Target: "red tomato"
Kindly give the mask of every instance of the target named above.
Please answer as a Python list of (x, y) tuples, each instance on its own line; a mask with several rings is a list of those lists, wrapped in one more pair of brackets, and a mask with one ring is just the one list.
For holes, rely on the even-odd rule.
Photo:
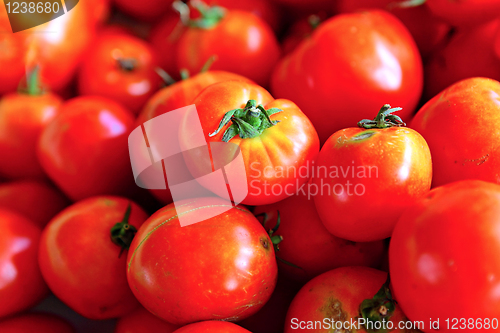
[(289, 29), (285, 37), (282, 42), (282, 49), (284, 54), (287, 55), (297, 48), (304, 40), (310, 39), (313, 32), (327, 17), (326, 12), (321, 12), (317, 14), (312, 14), (305, 17), (295, 22)]
[(271, 81), (272, 91), (276, 97), (293, 99), (311, 120), (318, 132), (321, 142), (325, 142), (330, 135), (336, 131), (350, 126), (363, 118), (369, 118), (370, 112), (388, 101), (404, 108), (402, 118), (408, 118), (418, 103), (422, 89), (422, 65), (418, 50), (410, 34), (401, 22), (389, 13), (377, 10), (338, 15), (321, 24), (314, 32), (311, 38), (305, 41), (290, 54), (281, 60), (275, 68)]
[(0, 101), (0, 157), (0, 174), (9, 178), (45, 178), (45, 174), (38, 161), (36, 151), (36, 147), (40, 134), (45, 126), (52, 121), (55, 116), (59, 113), (59, 108), (63, 101), (60, 97), (50, 93), (42, 94), (35, 94), (16, 93), (5, 95)]
[(500, 16), (500, 2), (496, 0), (462, 0), (458, 1), (440, 0), (427, 0), (426, 3), (434, 15), (444, 20), (454, 26), (460, 27), (464, 26), (469, 27), (475, 25), (479, 25), (492, 20)]
[(85, 96), (71, 99), (61, 106), (60, 113), (43, 131), (40, 137), (38, 148), (38, 154), (41, 165), (49, 176), (69, 197), (75, 201), (95, 195), (108, 194), (123, 194), (135, 188), (130, 162), (127, 143), (129, 134), (133, 128), (134, 119), (131, 113), (115, 102), (101, 97)]
[[(491, 331), (491, 321), (497, 321), (500, 316), (500, 299), (498, 295), (500, 264), (497, 254), (500, 250), (500, 240), (497, 233), (500, 228), (500, 185), (474, 180), (468, 180), (453, 183), (434, 189), (424, 198), (404, 213), (396, 225), (390, 245), (390, 270), (395, 296), (401, 307), (412, 320), (426, 322), (424, 332), (437, 332), (429, 327), (429, 319), (439, 320), (439, 332), (453, 332), (453, 318), (464, 318), (467, 326), (470, 322), (468, 318), (473, 321), (472, 332), (486, 332)], [(459, 323), (455, 328), (464, 329), (463, 323)], [(485, 328), (488, 320), (490, 329)], [(482, 328), (479, 325), (477, 319), (481, 321)]]
[(294, 267), (289, 264), (279, 262), (280, 273), (288, 278), (304, 283), (318, 275), (335, 268), (346, 266), (367, 266), (376, 267), (380, 264), (384, 249), (384, 245), (382, 241), (366, 243), (356, 243), (339, 238), (329, 233), (320, 220), (314, 204), (313, 198), (302, 194), (299, 189), (299, 194), (274, 204), (265, 206), (259, 206), (254, 210), (254, 214), (266, 213), (266, 219), (264, 226), (268, 231), (276, 227), (278, 211), (280, 216), (280, 223), (278, 229), (273, 234), (284, 238), (279, 244), (278, 257), (298, 267)]
[[(125, 268), (126, 262), (126, 252), (136, 231), (147, 218), (147, 214), (136, 204), (124, 198), (109, 197), (95, 197), (81, 201), (69, 207), (52, 219), (44, 230), (40, 243), (39, 260), (41, 270), (45, 280), (54, 294), (66, 304), (83, 316), (93, 319), (102, 319), (113, 318), (124, 315), (131, 311), (138, 306), (137, 302), (128, 286)], [(119, 231), (114, 231), (115, 225), (122, 220)]]
[(115, 5), (122, 11), (135, 18), (143, 21), (152, 22), (157, 20), (163, 16), (171, 7), (174, 0), (150, 0), (146, 1), (126, 0), (113, 0)]
[(42, 228), (58, 213), (68, 205), (68, 201), (64, 195), (55, 188), (44, 182), (25, 180), (4, 183), (0, 184), (0, 207), (11, 210), (19, 214), (24, 216)]
[(32, 332), (41, 333), (73, 333), (76, 331), (64, 320), (51, 314), (33, 313), (28, 313), (0, 321), (0, 331), (3, 333), (34, 333)]
[(432, 167), (430, 150), (424, 138), (414, 130), (399, 126), (397, 119), (392, 118), (391, 109), (389, 105), (385, 105), (374, 120), (355, 127), (344, 129), (333, 134), (321, 149), (315, 168), (316, 172), (312, 179), (314, 201), (320, 217), (324, 225), (333, 235), (353, 241), (374, 241), (390, 237), (397, 220), (404, 210), (429, 191), (432, 179)]
[[(367, 330), (357, 321), (360, 315), (360, 307), (363, 301), (374, 297), (384, 284), (387, 278), (387, 273), (366, 267), (343, 267), (332, 270), (321, 275), (308, 282), (295, 297), (288, 311), (284, 333), (299, 332), (328, 333), (333, 331), (339, 325), (343, 325), (336, 331), (367, 333), (376, 330)], [(386, 300), (382, 298), (380, 306), (385, 306), (385, 310), (389, 310), (390, 306), (395, 307), (392, 316), (388, 317), (382, 315), (377, 312), (375, 316), (379, 321), (383, 318), (390, 322), (386, 327), (392, 324), (394, 329), (389, 331), (396, 333), (414, 332), (410, 330), (399, 329), (399, 325), (405, 325), (406, 319), (400, 308), (389, 296)]]
[[(248, 193), (241, 203), (252, 205), (262, 205), (279, 201), (296, 193), (297, 189), (308, 180), (307, 173), (319, 150), (319, 141), (315, 130), (310, 121), (292, 101), (281, 99), (275, 100), (265, 89), (254, 84), (238, 81), (227, 81), (212, 85), (201, 92), (194, 101), (207, 142), (230, 142), (240, 147), (247, 174), (239, 174), (238, 170), (229, 171), (235, 181), (233, 185), (239, 188), (248, 188)], [(196, 147), (196, 137), (189, 134), (189, 122), (185, 121), (181, 130), (181, 147)], [(201, 163), (197, 155), (191, 156), (185, 154), (187, 164), (194, 175), (193, 169), (204, 172), (203, 168), (208, 166)], [(240, 110), (225, 122), (223, 118), (236, 109)], [(249, 129), (241, 130), (245, 123), (253, 128), (251, 133)], [(232, 137), (228, 134), (235, 130), (240, 134)], [(263, 109), (270, 118), (273, 123), (269, 122), (264, 114)], [(201, 185), (207, 185), (200, 180)]]
[(455, 34), (446, 46), (433, 54), (425, 66), (425, 74), (424, 97), (425, 101), (427, 101), (451, 85), (463, 79), (474, 77), (485, 77), (500, 80), (500, 62), (494, 51), (494, 44), (495, 36), (500, 26), (500, 20), (496, 20), (488, 24), (464, 30)]
[(458, 82), (445, 90), (426, 103), (418, 112), (409, 126), (419, 132), (425, 139), (429, 145), (433, 161), (433, 177), (432, 186), (435, 187), (459, 180), (470, 179), (478, 179), (496, 183), (500, 183), (500, 137), (498, 130), (500, 126), (500, 108), (497, 97), (500, 93), (500, 83), (491, 79), (481, 78), (472, 78)]
[(179, 326), (171, 324), (167, 322), (162, 320), (151, 313), (147, 310), (142, 307), (139, 307), (131, 313), (130, 313), (122, 317), (117, 321), (114, 333), (154, 333), (152, 332), (170, 333), (174, 332)]
[(177, 330), (173, 333), (248, 333), (251, 332), (237, 325), (228, 322), (218, 321), (204, 321), (206, 322), (201, 322), (188, 325)]
[[(217, 56), (211, 67), (212, 70), (223, 70), (233, 72), (245, 76), (261, 85), (266, 85), (273, 69), (280, 56), (280, 48), (272, 30), (264, 21), (251, 13), (239, 10), (219, 10), (219, 15), (217, 20), (208, 27), (201, 27), (209, 22), (206, 15), (198, 19), (190, 20), (191, 24), (197, 24), (197, 27), (188, 27), (180, 39), (177, 48), (176, 60), (178, 68), (186, 69), (191, 73), (198, 73), (210, 57)], [(217, 7), (211, 7), (210, 13), (215, 11)]]
[(43, 299), (48, 293), (48, 289), (42, 277), (37, 258), (41, 229), (29, 220), (22, 216), (8, 210), (0, 209), (0, 248), (0, 300), (0, 317), (9, 316), (28, 309)]
[(156, 67), (156, 55), (150, 46), (141, 39), (124, 34), (106, 34), (98, 39), (82, 64), (78, 80), (79, 92), (83, 95), (98, 95), (112, 99), (130, 109), (133, 113), (138, 113), (146, 102), (160, 87), (161, 79), (155, 71)]
[[(276, 284), (277, 268), (273, 247), (268, 235), (262, 226), (248, 210), (239, 206), (233, 207), (224, 200), (215, 198), (203, 198), (176, 202), (177, 211), (173, 204), (167, 206), (152, 215), (139, 230), (130, 248), (127, 273), (129, 284), (135, 295), (145, 308), (168, 322), (181, 325), (203, 320), (228, 320), (233, 321), (245, 318), (257, 312), (270, 297)], [(201, 222), (181, 227), (179, 217), (206, 219)], [(216, 214), (221, 211), (221, 207), (228, 210), (223, 213), (207, 219), (205, 214)]]
[(332, 2), (331, 0), (271, 0), (277, 3), (288, 7), (298, 12), (306, 10), (314, 10), (312, 11), (318, 10), (325, 9), (330, 9)]

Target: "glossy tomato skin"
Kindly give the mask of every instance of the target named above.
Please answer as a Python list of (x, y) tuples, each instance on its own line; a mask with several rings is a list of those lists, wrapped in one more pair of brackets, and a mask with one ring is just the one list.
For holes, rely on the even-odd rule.
[(248, 333), (251, 332), (235, 324), (227, 322), (219, 321), (205, 321), (188, 325), (177, 330), (173, 333)]
[(147, 310), (140, 306), (132, 312), (122, 317), (117, 321), (114, 333), (147, 333), (154, 332), (171, 333), (175, 331), (179, 326), (172, 324), (162, 320), (151, 313)]
[(31, 332), (44, 333), (74, 333), (75, 331), (71, 325), (64, 320), (54, 315), (38, 313), (28, 313), (0, 321), (0, 331), (3, 333), (27, 333)]
[(35, 178), (42, 179), (46, 177), (44, 172), (38, 161), (36, 151), (36, 147), (40, 134), (43, 129), (59, 112), (59, 107), (63, 102), (61, 98), (54, 94), (49, 93), (41, 95), (33, 95), (13, 93), (4, 96), (0, 101), (0, 154), (2, 158), (0, 161), (0, 174), (8, 178), (14, 179), (27, 178)]
[(47, 174), (58, 186), (66, 194), (75, 201), (95, 195), (108, 194), (125, 194), (135, 187), (130, 162), (127, 143), (129, 134), (133, 128), (134, 118), (130, 112), (115, 102), (102, 97), (92, 96), (83, 96), (69, 100), (60, 107), (60, 115), (44, 128), (38, 143), (38, 156), (41, 164)]
[(496, 80), (500, 80), (500, 64), (494, 50), (494, 44), (495, 36), (500, 27), (500, 20), (496, 20), (476, 27), (460, 30), (455, 34), (445, 46), (433, 54), (425, 66), (424, 100), (427, 101), (453, 84), (461, 80), (474, 77), (488, 77)]
[[(497, 235), (497, 231), (500, 225), (500, 185), (474, 180), (467, 180), (452, 183), (434, 189), (401, 216), (394, 231), (389, 250), (391, 279), (396, 299), (409, 318), (415, 321), (424, 320), (428, 322), (429, 318), (440, 321), (439, 332), (451, 332), (452, 318), (494, 319), (500, 317), (500, 302), (497, 296), (500, 263), (496, 254), (500, 249), (500, 242)], [(475, 325), (475, 332), (488, 332)], [(436, 332), (426, 326), (424, 332)], [(450, 326), (445, 324), (450, 317)], [(428, 302), (430, 296), (434, 301)]]
[[(301, 185), (308, 181), (307, 171), (318, 154), (319, 142), (316, 131), (309, 120), (293, 102), (283, 99), (275, 99), (263, 88), (254, 84), (238, 81), (227, 81), (212, 85), (201, 92), (194, 101), (207, 143), (222, 142), (223, 135), (229, 124), (220, 130), (216, 135), (208, 136), (218, 128), (220, 122), (228, 111), (239, 108), (243, 108), (249, 100), (255, 100), (257, 105), (261, 104), (265, 109), (276, 108), (283, 110), (270, 116), (270, 119), (279, 121), (276, 125), (264, 130), (261, 135), (253, 138), (242, 139), (237, 135), (228, 142), (238, 145), (241, 151), (246, 170), (246, 175), (239, 174), (237, 169), (233, 175), (241, 181), (234, 186), (248, 186), (248, 193), (241, 203), (251, 205), (261, 205), (276, 202), (294, 194)], [(193, 136), (189, 135), (189, 123), (184, 121), (181, 133), (188, 133), (181, 137), (181, 146), (194, 147)], [(187, 163), (189, 168), (198, 167), (199, 159)]]
[(434, 15), (444, 20), (453, 26), (466, 28), (469, 27), (483, 24), (499, 17), (500, 15), (500, 3), (495, 0), (466, 0), (460, 1), (434, 0), (430, 0), (425, 2), (426, 4)]
[(147, 214), (136, 204), (124, 198), (108, 196), (102, 196), (83, 200), (69, 207), (56, 216), (45, 228), (40, 242), (39, 261), (41, 270), (45, 280), (54, 294), (66, 304), (83, 316), (93, 319), (105, 319), (118, 317), (126, 314), (139, 306), (128, 286), (125, 269), (126, 263), (126, 250), (120, 256), (121, 247), (111, 241), (111, 228), (117, 223), (122, 221), (128, 206), (131, 205), (129, 224), (138, 229), (147, 218)]
[[(387, 273), (372, 268), (355, 266), (334, 269), (318, 276), (307, 283), (296, 295), (288, 311), (284, 333), (299, 332), (330, 333), (335, 329), (335, 324), (339, 320), (350, 326), (351, 320), (355, 323), (359, 313), (360, 304), (366, 299), (372, 299), (386, 281)], [(398, 329), (399, 322), (407, 320), (397, 304), (393, 315), (389, 320), (393, 322), (394, 333), (411, 332)], [(327, 323), (333, 327), (324, 326), (314, 328), (314, 321), (320, 321), (323, 325), (325, 318)], [(367, 331), (356, 324), (352, 331), (366, 333)]]
[(278, 210), (280, 215), (280, 225), (274, 235), (282, 236), (283, 240), (279, 245), (277, 256), (299, 267), (296, 268), (279, 261), (280, 274), (290, 279), (304, 283), (318, 275), (338, 267), (349, 266), (362, 266), (379, 267), (384, 251), (384, 245), (382, 241), (363, 243), (355, 243), (332, 235), (324, 226), (318, 214), (312, 197), (308, 197), (299, 191), (299, 194), (270, 205), (256, 207), (254, 211), (256, 215), (263, 213), (267, 213), (267, 220), (264, 226), (268, 231), (276, 226)]
[(403, 107), (403, 111), (398, 115), (407, 120), (419, 101), (423, 82), (422, 64), (418, 50), (410, 34), (401, 22), (389, 13), (378, 10), (369, 10), (358, 13), (338, 15), (324, 22), (314, 31), (313, 35), (298, 46), (292, 53), (281, 59), (275, 68), (271, 80), (271, 91), (275, 97), (292, 99), (311, 120), (317, 130), (322, 143), (337, 130), (351, 126), (364, 118), (371, 118), (370, 110), (375, 110), (388, 101), (392, 104)]
[(48, 293), (48, 289), (40, 272), (37, 258), (39, 241), (40, 241), (41, 229), (32, 222), (24, 217), (8, 210), (2, 208), (0, 211), (0, 227), (2, 231), (0, 235), (0, 270), (3, 274), (0, 275), (0, 308), (0, 318), (6, 317), (28, 309), (43, 299)]
[(45, 182), (28, 180), (17, 181), (2, 183), (0, 185), (0, 207), (11, 210), (26, 217), (42, 229), (52, 218), (69, 204), (69, 200), (57, 189)]
[(500, 151), (500, 137), (497, 132), (500, 125), (500, 112), (496, 95), (500, 93), (500, 82), (484, 78), (471, 78), (459, 82), (451, 86), (427, 102), (418, 112), (409, 126), (421, 134), (429, 145), (433, 160), (433, 177), (432, 186), (436, 187), (455, 181), (467, 179), (478, 179), (496, 183), (500, 183)]
[(432, 179), (432, 167), (430, 150), (424, 138), (414, 130), (403, 127), (391, 127), (383, 129), (348, 128), (337, 132), (330, 137), (323, 147), (318, 157), (312, 182), (318, 194), (314, 196), (314, 202), (324, 225), (333, 235), (353, 241), (362, 242), (380, 240), (390, 237), (398, 218), (404, 210), (429, 191)]
[[(240, 206), (234, 207), (222, 199), (212, 198), (199, 198), (199, 199), (176, 202), (177, 212), (173, 204), (164, 207), (151, 216), (140, 229), (134, 239), (129, 251), (127, 273), (129, 284), (136, 297), (145, 308), (168, 322), (181, 325), (203, 320), (228, 320), (233, 321), (245, 318), (258, 311), (270, 297), (275, 287), (277, 276), (277, 267), (272, 244), (267, 233), (254, 216), (246, 209)], [(198, 223), (181, 227), (178, 216), (199, 217), (227, 205), (228, 210), (220, 215), (210, 218)]]
[(179, 41), (176, 60), (178, 68), (185, 68), (191, 73), (199, 73), (205, 63), (213, 54), (217, 57), (210, 69), (215, 70), (222, 70), (232, 72), (246, 77), (261, 85), (267, 85), (272, 71), (280, 56), (280, 48), (272, 29), (261, 19), (249, 12), (237, 10), (227, 10), (225, 16), (211, 29), (189, 28), (185, 31)]
[(117, 33), (119, 34), (105, 34), (99, 38), (82, 63), (78, 79), (79, 91), (81, 95), (96, 95), (106, 97), (114, 100), (125, 106), (133, 112), (137, 114), (149, 98), (159, 89), (161, 81), (159, 76), (155, 71), (157, 64), (156, 55), (150, 45), (142, 40), (133, 36)]

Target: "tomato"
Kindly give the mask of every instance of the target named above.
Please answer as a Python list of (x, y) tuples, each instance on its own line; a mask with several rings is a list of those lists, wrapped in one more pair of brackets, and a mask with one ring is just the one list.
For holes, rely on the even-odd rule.
[(0, 156), (2, 156), (0, 163), (0, 174), (9, 178), (37, 178), (42, 179), (46, 177), (44, 172), (38, 161), (36, 151), (36, 147), (40, 134), (45, 126), (52, 121), (55, 116), (59, 113), (59, 108), (63, 101), (60, 97), (51, 93), (36, 93), (31, 94), (25, 93), (14, 93), (6, 95), (0, 100)]
[(95, 43), (93, 48), (88, 53), (82, 64), (78, 79), (79, 91), (81, 95), (98, 95), (112, 99), (127, 107), (134, 113), (138, 113), (149, 98), (159, 89), (161, 80), (155, 70), (157, 66), (156, 61), (156, 55), (150, 46), (141, 39), (125, 34), (107, 34), (100, 37)]
[(23, 180), (4, 183), (0, 184), (0, 207), (8, 209), (26, 217), (42, 228), (59, 212), (68, 205), (68, 201), (64, 195), (58, 190), (52, 186), (44, 182), (39, 181)]
[(397, 220), (404, 210), (429, 191), (432, 179), (432, 167), (430, 150), (424, 138), (414, 130), (400, 126), (402, 121), (390, 113), (401, 108), (391, 109), (389, 105), (384, 105), (375, 119), (368, 122), (361, 121), (358, 127), (352, 127), (334, 133), (321, 149), (315, 168), (316, 172), (312, 179), (314, 201), (320, 217), (324, 225), (333, 235), (353, 241), (374, 241), (390, 237)]
[(289, 29), (285, 37), (282, 42), (282, 49), (284, 54), (287, 55), (290, 53), (301, 44), (301, 42), (310, 38), (313, 32), (327, 17), (325, 12), (321, 12), (317, 14), (312, 14), (305, 17), (295, 22)]
[(425, 66), (424, 100), (427, 101), (451, 85), (463, 79), (474, 77), (485, 77), (500, 80), (500, 63), (494, 51), (494, 44), (495, 36), (500, 27), (500, 20), (496, 20), (488, 24), (464, 30), (455, 34), (443, 48), (434, 53)]
[[(328, 333), (339, 327), (338, 331), (366, 333), (375, 331), (366, 329), (359, 320), (361, 306), (363, 301), (374, 297), (384, 284), (387, 278), (387, 273), (372, 268), (360, 267), (344, 267), (335, 269), (320, 275), (307, 283), (296, 295), (288, 311), (284, 333), (299, 332)], [(374, 309), (377, 313), (373, 316), (380, 322), (382, 318), (390, 322), (386, 327), (392, 324), (395, 329), (390, 331), (395, 333), (404, 332), (415, 332), (411, 330), (398, 329), (400, 324), (405, 325), (406, 319), (401, 310), (391, 297), (386, 297), (375, 304), (380, 307), (384, 306), (386, 311), (394, 307), (392, 316), (384, 316)]]
[(132, 312), (122, 317), (117, 321), (114, 333), (149, 333), (153, 332), (170, 333), (174, 332), (179, 326), (171, 324), (158, 318), (147, 310), (142, 307), (138, 307), (137, 309)]
[(433, 177), (432, 186), (435, 187), (459, 180), (470, 179), (478, 179), (496, 183), (500, 183), (500, 137), (497, 130), (500, 125), (500, 107), (496, 96), (500, 93), (500, 83), (491, 79), (481, 78), (472, 78), (458, 82), (445, 90), (426, 103), (417, 113), (410, 125), (423, 136), (429, 145), (433, 160)]
[(41, 333), (73, 333), (76, 331), (66, 321), (54, 315), (38, 313), (28, 313), (0, 321), (0, 331), (3, 333), (30, 333), (34, 332)]
[(123, 194), (135, 188), (134, 180), (131, 169), (127, 143), (129, 134), (133, 128), (134, 118), (130, 112), (115, 102), (102, 97), (90, 96), (84, 96), (72, 99), (63, 104), (60, 109), (60, 114), (41, 132), (38, 148), (38, 154), (41, 165), (49, 176), (69, 197), (75, 201), (95, 195), (108, 194)]
[[(113, 318), (124, 315), (133, 310), (138, 304), (128, 286), (125, 269), (126, 261), (126, 252), (136, 231), (147, 218), (147, 214), (136, 204), (124, 198), (107, 196), (102, 196), (83, 200), (69, 207), (52, 219), (44, 230), (40, 243), (39, 261), (41, 270), (45, 280), (54, 294), (66, 304), (83, 316), (93, 319), (102, 319)], [(121, 221), (120, 225), (114, 226)], [(121, 230), (122, 236), (118, 235)], [(113, 230), (119, 228), (118, 232)]]
[(227, 322), (219, 321), (204, 321), (206, 322), (201, 322), (188, 325), (177, 330), (173, 333), (248, 333), (251, 331), (244, 329), (237, 325)]
[[(473, 318), (473, 332), (486, 332), (491, 330), (491, 320), (497, 320), (500, 316), (500, 300), (498, 296), (498, 277), (500, 273), (500, 264), (497, 254), (500, 249), (498, 234), (500, 226), (500, 185), (475, 180), (465, 180), (436, 188), (405, 212), (398, 221), (391, 240), (389, 252), (390, 260), (390, 270), (395, 296), (403, 311), (414, 321), (423, 320), (426, 324), (424, 332), (437, 332), (429, 327), (429, 319), (439, 320), (439, 332), (452, 332), (453, 318)], [(480, 321), (488, 319), (490, 324), (490, 330), (486, 330), (485, 322), (475, 325)], [(465, 329), (460, 323), (457, 328)]]
[(320, 274), (335, 268), (345, 266), (366, 266), (377, 267), (381, 260), (384, 250), (384, 245), (382, 241), (366, 243), (356, 243), (333, 236), (323, 225), (319, 217), (314, 204), (313, 198), (303, 195), (299, 189), (299, 194), (271, 205), (257, 207), (254, 211), (255, 214), (265, 213), (265, 222), (264, 227), (268, 230), (273, 229), (277, 223), (278, 211), (280, 218), (280, 223), (273, 235), (281, 236), (283, 240), (278, 245), (279, 249), (277, 256), (292, 265), (279, 261), (280, 274), (294, 280), (304, 283)]
[(48, 293), (48, 289), (41, 275), (37, 259), (38, 247), (41, 233), (41, 229), (29, 220), (18, 214), (2, 208), (0, 211), (0, 243), (0, 300), (0, 318), (18, 313), (28, 309), (43, 299)]
[[(407, 7), (399, 6), (397, 1), (389, 0), (367, 0), (357, 1), (341, 0), (336, 3), (336, 9), (341, 13), (345, 13), (368, 9), (378, 8), (388, 11), (402, 21), (413, 37), (419, 49), (422, 56), (426, 58), (440, 45), (444, 42), (450, 30), (450, 26), (434, 16), (425, 3), (419, 6)], [(403, 4), (405, 0), (398, 2)]]
[(325, 142), (335, 131), (348, 127), (363, 118), (369, 118), (371, 110), (378, 108), (388, 101), (403, 107), (404, 111), (401, 116), (408, 119), (419, 100), (422, 89), (422, 65), (418, 50), (410, 34), (401, 22), (389, 13), (378, 10), (371, 10), (358, 13), (337, 15), (321, 24), (314, 32), (311, 38), (305, 41), (277, 64), (271, 79), (271, 90), (276, 97), (293, 99), (310, 119), (318, 132), (321, 142)]
[(122, 11), (135, 18), (143, 21), (152, 22), (157, 20), (163, 16), (171, 7), (174, 0), (149, 0), (145, 2), (138, 1), (134, 0), (113, 0), (113, 3)]
[(274, 2), (292, 9), (298, 11), (296, 12), (301, 12), (309, 10), (315, 11), (324, 9), (322, 10), (330, 9), (332, 2), (331, 0), (271, 0)]
[[(249, 12), (238, 10), (222, 10), (218, 7), (212, 7), (208, 9), (201, 9), (206, 12), (201, 18), (189, 20), (190, 24), (196, 24), (196, 27), (188, 27), (179, 40), (176, 53), (176, 60), (178, 68), (186, 69), (191, 73), (198, 73), (210, 57), (217, 56), (211, 67), (212, 70), (223, 70), (236, 73), (245, 76), (261, 85), (266, 85), (273, 69), (280, 56), (280, 48), (272, 30), (263, 20)], [(213, 19), (214, 14), (218, 19)]]
[(430, 9), (434, 15), (444, 20), (453, 26), (462, 27), (468, 27), (476, 25), (479, 25), (492, 20), (500, 16), (500, 3), (495, 0), (463, 0), (459, 1), (439, 0), (427, 0), (426, 4)]
[[(229, 203), (219, 198), (201, 198), (177, 202), (161, 209), (151, 216), (138, 231), (131, 245), (128, 257), (127, 275), (130, 287), (134, 294), (144, 307), (166, 321), (180, 325), (205, 320), (225, 320), (234, 321), (243, 319), (257, 312), (270, 297), (275, 287), (277, 276), (277, 266), (272, 243), (263, 227), (247, 209), (239, 206), (234, 207)], [(181, 227), (180, 222), (200, 218), (202, 222)]]
[[(275, 100), (265, 89), (254, 84), (238, 81), (227, 81), (212, 85), (202, 91), (194, 101), (205, 136), (206, 143), (229, 142), (239, 146), (247, 174), (241, 174), (239, 170), (226, 168), (226, 173), (235, 180), (234, 186), (240, 190), (248, 187), (248, 193), (241, 203), (251, 205), (261, 205), (276, 202), (294, 194), (300, 186), (308, 180), (308, 171), (319, 150), (319, 141), (315, 130), (310, 121), (292, 101), (281, 99)], [(197, 136), (192, 134), (189, 119), (189, 114), (181, 127), (181, 147), (197, 147)], [(187, 165), (194, 175), (193, 169), (204, 174), (203, 168), (212, 167), (204, 164), (196, 154), (192, 156), (185, 154)], [(239, 108), (239, 112), (228, 118), (229, 112)], [(218, 190), (226, 190), (210, 188), (218, 191), (217, 195), (224, 195)], [(207, 186), (207, 183), (199, 179), (202, 185)], [(269, 117), (272, 123), (267, 120), (264, 110)], [(231, 138), (230, 133), (239, 134)], [(251, 127), (245, 130), (245, 123)]]

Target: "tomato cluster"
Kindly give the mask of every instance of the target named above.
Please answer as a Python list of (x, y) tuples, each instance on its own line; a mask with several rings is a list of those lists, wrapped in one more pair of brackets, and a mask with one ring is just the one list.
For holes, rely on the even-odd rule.
[(500, 4), (498, 0), (181, 0), (82, 0), (61, 16), (30, 29), (12, 33), (12, 19), (31, 20), (30, 13), (11, 13), (12, 6), (0, 5), (0, 333), (51, 332), (179, 333), (404, 332), (498, 331), (500, 318), (500, 172)]

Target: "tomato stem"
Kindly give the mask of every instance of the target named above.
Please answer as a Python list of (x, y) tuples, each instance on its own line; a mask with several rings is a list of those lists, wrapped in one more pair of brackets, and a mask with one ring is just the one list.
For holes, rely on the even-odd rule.
[(364, 119), (358, 122), (358, 126), (367, 129), (377, 128), (379, 129), (391, 127), (396, 126), (404, 126), (406, 125), (399, 116), (393, 115), (392, 113), (403, 109), (399, 107), (393, 108), (388, 104), (384, 104), (379, 111), (376, 117), (372, 120)]
[(307, 20), (308, 22), (308, 23), (313, 31), (318, 28), (322, 21), (320, 17), (317, 15), (313, 14), (309, 16)]
[(183, 24), (188, 27), (203, 29), (209, 29), (213, 27), (218, 24), (221, 19), (223, 19), (226, 13), (226, 9), (222, 7), (218, 6), (210, 6), (199, 0), (191, 0), (190, 5), (200, 13), (200, 17), (195, 19), (191, 19), (190, 11), (190, 7), (185, 3), (179, 0), (173, 2), (172, 6), (180, 15), (180, 19)]
[(40, 70), (38, 64), (31, 69), (29, 71), (28, 69), (25, 79), (22, 80), (17, 90), (21, 93), (27, 94), (31, 96), (37, 96), (44, 95), (45, 91), (40, 81)]
[(116, 60), (120, 69), (121, 70), (127, 72), (131, 72), (135, 70), (137, 66), (137, 60), (132, 58), (120, 58)]
[(270, 119), (270, 116), (283, 110), (276, 108), (271, 108), (266, 111), (262, 105), (257, 105), (256, 100), (249, 100), (243, 109), (234, 109), (229, 111), (225, 114), (220, 122), (218, 127), (214, 132), (209, 134), (209, 137), (213, 137), (224, 127), (231, 121), (232, 123), (224, 133), (222, 141), (229, 142), (234, 136), (239, 135), (241, 139), (252, 138), (256, 137), (262, 134), (264, 130), (276, 125), (279, 121)]
[(111, 239), (113, 243), (121, 247), (121, 250), (119, 256), (120, 257), (124, 250), (129, 249), (132, 241), (137, 231), (135, 227), (129, 224), (129, 220), (131, 212), (131, 204), (129, 204), (123, 218), (121, 222), (116, 223), (111, 229)]
[(427, 1), (425, 0), (404, 0), (402, 1), (396, 1), (392, 2), (387, 5), (387, 9), (402, 8), (408, 8), (417, 7), (422, 5)]
[[(387, 325), (378, 325), (374, 322), (381, 322), (381, 324), (388, 321), (395, 311), (395, 301), (389, 288), (390, 282), (390, 276), (388, 275), (386, 282), (382, 286), (380, 290), (376, 293), (372, 299), (366, 299), (360, 304), (359, 311), (361, 317), (368, 321), (372, 322), (374, 323), (368, 327), (387, 327)], [(378, 330), (366, 329), (367, 332), (372, 333), (384, 333), (388, 330), (380, 329)]]

